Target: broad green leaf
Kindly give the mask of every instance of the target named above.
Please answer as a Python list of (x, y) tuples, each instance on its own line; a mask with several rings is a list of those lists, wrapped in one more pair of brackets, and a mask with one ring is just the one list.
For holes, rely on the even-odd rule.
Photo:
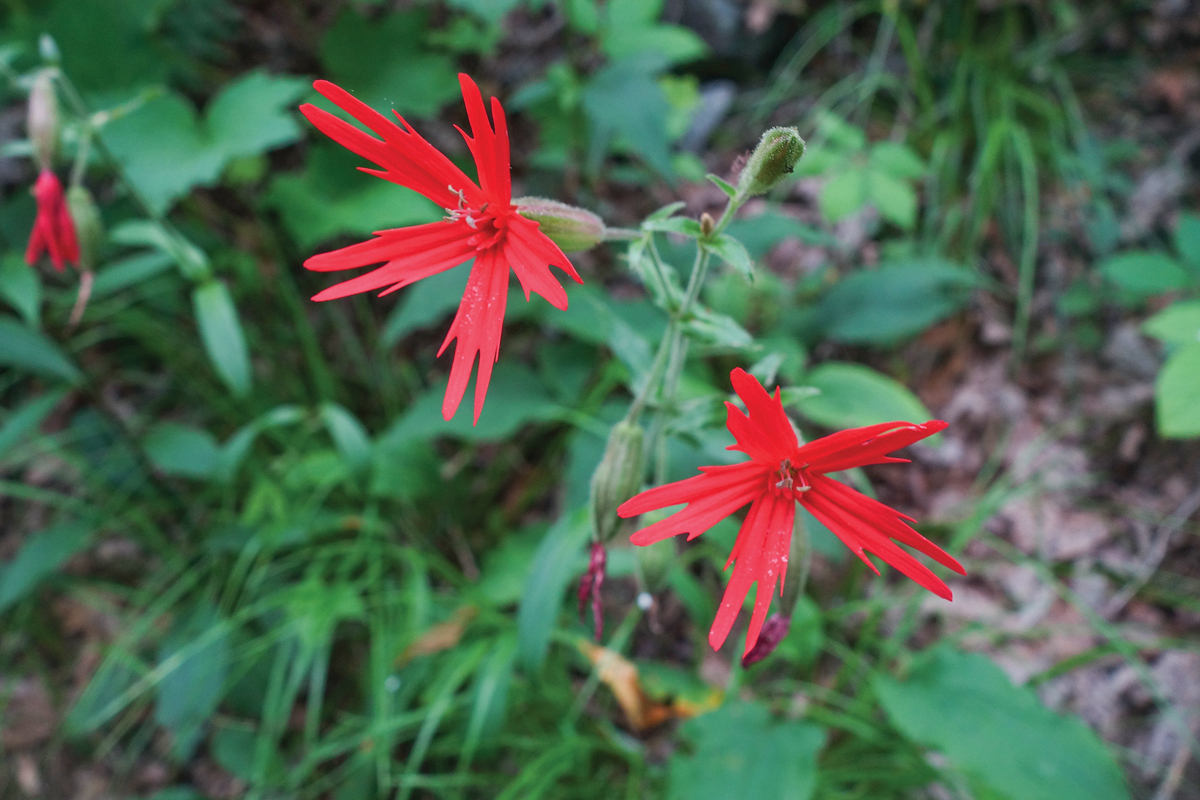
[(413, 439), (430, 439), (437, 436), (448, 436), (475, 441), (503, 439), (525, 424), (536, 421), (557, 418), (562, 411), (550, 398), (535, 375), (525, 368), (502, 360), (494, 369), (483, 411), (476, 426), (472, 424), (474, 387), (474, 377), (468, 386), (458, 413), (450, 422), (442, 418), (442, 405), (446, 384), (443, 380), (417, 398), (401, 417), (379, 438), (378, 446), (385, 448)]
[(905, 181), (881, 170), (873, 170), (868, 173), (868, 198), (877, 208), (883, 218), (906, 230), (911, 230), (916, 221), (917, 195), (913, 188)]
[(1143, 332), (1173, 346), (1182, 346), (1200, 342), (1200, 301), (1193, 300), (1175, 303), (1155, 315), (1143, 323)]
[(758, 349), (752, 336), (733, 319), (727, 315), (712, 311), (703, 307), (696, 307), (682, 325), (692, 339), (701, 344), (712, 347), (725, 348), (736, 351), (748, 351)]
[(926, 170), (926, 165), (914, 151), (906, 145), (898, 142), (881, 142), (874, 145), (871, 149), (869, 160), (872, 166), (898, 178), (914, 180), (924, 177)]
[(6, 415), (0, 427), (0, 457), (3, 457), (7, 450), (17, 444), (28, 434), (36, 429), (66, 394), (66, 390), (59, 390), (32, 398), (19, 408)]
[(774, 720), (765, 706), (754, 702), (735, 701), (683, 723), (680, 735), (692, 745), (692, 753), (675, 752), (670, 759), (668, 800), (809, 800), (817, 785), (817, 756), (825, 741), (824, 730), (807, 722)]
[(519, 4), (523, 0), (446, 0), (449, 6), (468, 11), (493, 24), (498, 23), (505, 15)]
[(364, 469), (370, 462), (372, 453), (370, 437), (361, 422), (349, 411), (339, 404), (326, 402), (320, 407), (320, 415), (339, 452), (350, 468), (355, 471)]
[(298, 406), (285, 404), (276, 407), (239, 429), (220, 447), (213, 475), (220, 481), (230, 481), (235, 476), (237, 469), (248, 453), (259, 433), (271, 427), (294, 424), (304, 419), (304, 411)]
[(832, 234), (811, 227), (792, 217), (786, 215), (773, 208), (769, 209), (753, 217), (735, 219), (726, 229), (728, 234), (742, 243), (754, 259), (761, 259), (779, 242), (792, 237), (797, 238), (806, 243), (827, 247), (836, 246), (838, 240)]
[(62, 379), (73, 385), (81, 384), (84, 376), (68, 357), (56, 344), (39, 332), (22, 324), (12, 317), (0, 317), (0, 364)]
[(858, 167), (848, 167), (843, 171), (839, 172), (829, 179), (821, 189), (818, 199), (819, 208), (828, 221), (836, 222), (858, 211), (868, 201), (868, 172)]
[(411, 332), (438, 322), (457, 308), (465, 291), (470, 269), (460, 266), (429, 277), (404, 290), (399, 302), (389, 316), (380, 335), (379, 344), (381, 348), (390, 347)]
[(230, 663), (230, 635), (228, 624), (211, 605), (201, 604), (164, 639), (159, 650), (159, 669), (163, 672), (156, 691), (155, 721), (172, 732), (172, 754), (178, 761), (187, 761), (198, 743), (202, 727), (215, 711), (222, 696)]
[(837, 115), (827, 111), (823, 111), (818, 114), (817, 129), (819, 135), (827, 139), (831, 148), (836, 150), (857, 151), (863, 150), (867, 144), (866, 135), (862, 129), (847, 122)]
[(545, 322), (569, 333), (579, 341), (605, 345), (637, 376), (649, 372), (652, 360), (651, 342), (657, 332), (665, 327), (665, 320), (658, 310), (648, 303), (643, 304), (650, 313), (642, 319), (632, 319), (628, 312), (636, 309), (637, 304), (616, 302), (605, 293), (587, 285), (570, 287), (570, 306), (565, 312), (551, 307), (543, 309), (541, 316)]
[(93, 285), (92, 294), (93, 298), (103, 297), (150, 279), (168, 270), (174, 263), (174, 259), (170, 254), (158, 250), (136, 254), (114, 263), (97, 273)]
[(252, 380), (248, 353), (244, 335), (236, 309), (226, 286), (219, 281), (211, 280), (193, 290), (193, 305), (205, 349), (219, 376), (236, 396), (243, 396), (249, 392)]
[(611, 59), (615, 60), (629, 57), (642, 52), (651, 52), (665, 57), (672, 63), (694, 60), (707, 53), (708, 47), (699, 36), (688, 28), (676, 25), (658, 23), (663, 7), (662, 0), (609, 0), (605, 6), (605, 23), (601, 38), (603, 49)]
[[(30, 19), (29, 41), (43, 33), (52, 35), (62, 56), (62, 69), (82, 91), (93, 98), (110, 99), (129, 96), (129, 89), (157, 84), (166, 77), (169, 62), (158, 49), (152, 36), (163, 9), (162, 0), (107, 0), (103, 2), (77, 2), (73, 0), (61, 0), (52, 4), (31, 4), (30, 9), (50, 5), (49, 13), (43, 19)], [(19, 24), (24, 14), (13, 14)]]
[[(376, 231), (436, 221), (444, 217), (444, 211), (418, 193), (356, 170), (364, 161), (341, 146), (319, 142), (310, 147), (303, 171), (279, 174), (272, 182), (264, 198), (265, 203), (279, 211), (284, 224), (304, 253), (339, 234), (356, 234), (365, 237)], [(351, 273), (333, 273), (330, 277), (338, 278)]]
[(369, 20), (353, 9), (346, 8), (326, 32), (319, 54), (330, 79), (379, 111), (390, 114), (391, 110), (418, 117), (432, 117), (447, 103), (460, 94), (453, 61), (447, 55), (435, 53), (425, 47), (429, 26), (427, 10), (419, 9), (385, 14), (379, 20)]
[(33, 327), (40, 327), (41, 283), (38, 272), (25, 263), (22, 257), (13, 251), (0, 260), (0, 294), (24, 319), (27, 324)]
[(328, 646), (337, 624), (343, 620), (361, 619), (366, 612), (362, 598), (354, 584), (347, 582), (324, 583), (316, 573), (311, 573), (308, 579), (276, 593), (273, 599), (278, 602), (286, 613), (303, 646), (309, 651)]
[(795, 405), (807, 417), (817, 423), (832, 428), (849, 428), (893, 421), (923, 423), (933, 417), (917, 397), (900, 383), (863, 365), (839, 362), (826, 362), (812, 369), (805, 378), (805, 384), (820, 390), (820, 394), (801, 399)]
[[(144, 245), (152, 247), (169, 256), (188, 280), (199, 282), (211, 276), (208, 257), (202, 250), (175, 230), (170, 230), (162, 224), (152, 220), (136, 219), (125, 222), (113, 229), (110, 235), (115, 243), (130, 245)], [(145, 266), (139, 269), (150, 269)]]
[(43, 580), (52, 574), (69, 558), (85, 547), (93, 529), (82, 522), (66, 522), (57, 524), (46, 530), (32, 535), (24, 542), (14, 558), (6, 563), (0, 563), (0, 613), (33, 592)]
[(886, 264), (875, 270), (860, 270), (840, 280), (822, 297), (816, 312), (817, 321), (830, 339), (849, 343), (891, 344), (917, 334), (967, 305), (980, 282), (976, 274), (957, 265), (935, 258), (919, 258)]
[(533, 562), (520, 604), (517, 617), (519, 655), (526, 667), (535, 674), (539, 671), (547, 653), (552, 632), (556, 627), (566, 587), (584, 568), (583, 546), (591, 531), (587, 509), (578, 509), (563, 516), (550, 528), (534, 556)]
[(620, 136), (625, 144), (662, 175), (670, 178), (674, 173), (668, 148), (667, 126), (668, 104), (664, 91), (655, 78), (666, 63), (656, 54), (644, 54), (614, 61), (593, 74), (588, 80), (582, 94), (582, 105), (592, 127), (592, 133), (588, 156), (588, 169), (597, 170), (614, 137)]
[(1180, 212), (1174, 239), (1176, 250), (1184, 263), (1192, 269), (1194, 279), (1196, 274), (1200, 272), (1200, 215), (1188, 212)]
[(1004, 672), (983, 655), (962, 653), (940, 646), (921, 659), (903, 681), (884, 674), (875, 674), (872, 684), (889, 719), (910, 739), (941, 751), (953, 767), (968, 776), (979, 789), (974, 793), (1016, 800), (1127, 800), (1130, 796), (1119, 766), (1096, 734), (1077, 717), (1061, 716), (1045, 708), (1031, 690), (1012, 686)]
[(1200, 436), (1200, 343), (1192, 343), (1185, 346), (1170, 357), (1158, 375), (1155, 386), (1156, 416), (1159, 433), (1166, 438), (1192, 438)]
[(1103, 276), (1117, 286), (1129, 292), (1140, 295), (1152, 295), (1185, 288), (1190, 282), (1190, 276), (1176, 261), (1163, 253), (1154, 251), (1129, 251), (1105, 259), (1098, 267)]
[(156, 468), (169, 475), (198, 479), (208, 478), (215, 472), (219, 458), (219, 447), (213, 436), (205, 430), (170, 422), (156, 424), (150, 429), (142, 443), (147, 456)]
[(728, 234), (723, 234), (707, 242), (703, 245), (716, 253), (721, 259), (748, 280), (754, 280), (754, 263), (747, 249), (740, 241)]
[(253, 782), (257, 733), (253, 728), (246, 726), (223, 725), (212, 735), (211, 754), (222, 767), (234, 776), (246, 782)]
[(226, 86), (210, 104), (205, 119), (200, 117), (188, 99), (173, 93), (164, 94), (126, 115), (114, 119), (100, 131), (106, 145), (122, 163), (129, 178), (152, 209), (162, 213), (195, 185), (214, 186), (225, 166), (234, 159), (258, 153), (298, 139), (301, 131), (283, 106), (290, 106), (303, 92), (303, 82), (295, 78), (276, 78), (254, 71)]

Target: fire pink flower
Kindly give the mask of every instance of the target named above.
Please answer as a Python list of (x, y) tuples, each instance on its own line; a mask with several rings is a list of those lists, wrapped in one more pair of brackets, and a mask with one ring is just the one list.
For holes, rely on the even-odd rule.
[(951, 600), (951, 590), (935, 574), (892, 540), (908, 545), (963, 575), (965, 569), (953, 558), (904, 523), (915, 521), (831, 478), (825, 474), (860, 466), (907, 461), (886, 454), (945, 429), (946, 422), (932, 421), (921, 424), (890, 422), (842, 431), (801, 445), (785, 414), (777, 388), (773, 398), (755, 378), (736, 368), (730, 378), (749, 415), (727, 402), (727, 427), (738, 442), (727, 449), (744, 451), (752, 460), (740, 464), (701, 467), (702, 475), (643, 492), (618, 507), (622, 518), (687, 502), (686, 508), (633, 534), (632, 543), (645, 546), (685, 532), (691, 540), (747, 504), (751, 504), (725, 568), (737, 561), (708, 637), (713, 649), (721, 648), (753, 583), (757, 583), (755, 602), (746, 638), (746, 652), (751, 651), (759, 638), (777, 579), (781, 590), (791, 544), (796, 501), (802, 504), (878, 575), (878, 570), (863, 552), (871, 552), (938, 596)]
[(480, 183), (476, 184), (396, 113), (400, 126), (328, 81), (315, 81), (315, 89), (377, 135), (380, 139), (309, 103), (300, 107), (303, 114), (328, 137), (380, 167), (359, 169), (418, 192), (444, 208), (447, 216), (440, 222), (376, 232), (374, 239), (309, 258), (303, 266), (315, 271), (334, 271), (381, 264), (377, 269), (322, 291), (312, 299), (322, 301), (382, 288), (386, 294), (474, 259), (462, 302), (438, 355), (457, 339), (443, 410), (444, 419), (452, 419), (464, 394), (477, 353), (479, 357), (473, 416), (477, 423), (498, 353), (511, 269), (515, 272), (528, 300), (532, 290), (560, 309), (567, 309), (567, 294), (548, 268), (553, 264), (579, 283), (583, 282), (559, 247), (538, 229), (538, 223), (520, 216), (512, 203), (508, 135), (504, 111), (496, 98), (491, 98), (491, 122), (476, 84), (465, 74), (458, 75), (472, 132), (471, 137), (459, 128), (474, 159)]
[(47, 253), (57, 271), (64, 270), (64, 261), (79, 266), (79, 246), (74, 224), (70, 215), (62, 185), (51, 169), (42, 168), (33, 190), (37, 205), (37, 214), (25, 255), (26, 262), (30, 265), (35, 265), (43, 252)]

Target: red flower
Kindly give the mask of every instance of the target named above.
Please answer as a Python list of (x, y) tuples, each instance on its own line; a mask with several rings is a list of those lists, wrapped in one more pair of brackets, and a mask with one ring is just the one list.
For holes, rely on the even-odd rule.
[(732, 384), (749, 411), (749, 417), (728, 401), (727, 426), (738, 442), (727, 449), (744, 451), (752, 460), (741, 464), (701, 467), (702, 475), (643, 492), (618, 507), (621, 518), (684, 503), (687, 507), (633, 534), (632, 543), (644, 546), (685, 532), (691, 540), (745, 505), (751, 504), (725, 568), (737, 561), (709, 634), (710, 644), (718, 650), (725, 640), (752, 584), (757, 582), (755, 604), (746, 639), (747, 653), (755, 646), (767, 614), (773, 588), (785, 576), (797, 500), (878, 574), (864, 550), (875, 554), (925, 588), (948, 600), (952, 592), (935, 574), (891, 540), (906, 544), (963, 575), (965, 571), (957, 561), (901, 521), (913, 520), (831, 478), (825, 474), (864, 465), (908, 461), (885, 455), (946, 428), (946, 422), (932, 421), (918, 425), (902, 422), (890, 422), (847, 430), (801, 445), (784, 412), (778, 389), (772, 398), (755, 378), (738, 368), (731, 373)]
[(376, 137), (309, 103), (300, 107), (303, 114), (325, 134), (348, 149), (378, 165), (381, 169), (359, 169), (419, 192), (445, 209), (447, 216), (440, 222), (376, 232), (375, 239), (309, 258), (303, 265), (310, 270), (333, 271), (384, 263), (381, 267), (318, 293), (313, 300), (328, 300), (385, 287), (385, 294), (474, 259), (463, 300), (438, 355), (454, 340), (458, 339), (443, 407), (444, 418), (452, 418), (465, 392), (476, 354), (480, 354), (473, 415), (477, 422), (498, 353), (507, 296), (509, 268), (515, 271), (527, 298), (534, 291), (561, 310), (567, 308), (567, 293), (548, 269), (551, 264), (583, 283), (566, 256), (532, 221), (519, 215), (512, 203), (508, 135), (504, 112), (497, 98), (491, 98), (491, 123), (477, 85), (465, 74), (458, 75), (473, 135), (461, 131), (477, 166), (478, 185), (414, 130), (397, 112), (398, 125), (328, 81), (316, 81), (314, 88), (381, 138)]
[(79, 257), (79, 245), (74, 225), (68, 209), (61, 183), (51, 170), (42, 168), (33, 190), (37, 203), (37, 214), (25, 255), (26, 263), (35, 265), (43, 252), (47, 252), (56, 270), (63, 270), (65, 261), (78, 267)]

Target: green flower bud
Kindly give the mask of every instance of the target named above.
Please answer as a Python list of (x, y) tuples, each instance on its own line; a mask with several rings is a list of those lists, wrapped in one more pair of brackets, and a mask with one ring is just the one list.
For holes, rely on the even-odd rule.
[(553, 200), (534, 197), (516, 198), (513, 203), (521, 215), (539, 223), (540, 230), (565, 252), (576, 252), (590, 249), (605, 238), (606, 228), (602, 219), (589, 211)]
[(90, 192), (84, 186), (71, 186), (67, 193), (67, 202), (70, 214), (75, 227), (79, 246), (79, 267), (81, 271), (86, 272), (94, 270), (104, 234), (103, 227), (99, 212)]
[(805, 143), (795, 127), (776, 127), (765, 132), (756, 148), (749, 158), (739, 177), (738, 192), (744, 196), (750, 196), (764, 194), (788, 176), (805, 152)]
[(27, 116), (27, 128), (40, 169), (50, 169), (58, 141), (59, 125), (57, 98), (50, 70), (43, 70), (36, 76), (29, 96)]
[(642, 452), (644, 434), (642, 429), (637, 423), (624, 420), (615, 426), (610, 434), (602, 460), (592, 478), (590, 504), (593, 528), (599, 541), (606, 542), (614, 536), (620, 524), (617, 514), (618, 507), (636, 493), (641, 485), (643, 471)]

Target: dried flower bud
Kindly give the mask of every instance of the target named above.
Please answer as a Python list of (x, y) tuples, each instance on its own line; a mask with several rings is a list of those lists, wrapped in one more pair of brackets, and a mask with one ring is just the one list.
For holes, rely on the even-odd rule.
[(57, 148), (59, 129), (57, 99), (50, 70), (43, 70), (35, 77), (28, 101), (27, 124), (28, 134), (33, 145), (39, 169), (51, 169), (54, 154)]
[(521, 197), (513, 201), (521, 215), (539, 223), (540, 230), (565, 252), (576, 252), (590, 249), (605, 238), (606, 228), (602, 219), (589, 211), (553, 200), (534, 197)]
[(98, 209), (90, 192), (84, 186), (71, 186), (67, 192), (67, 202), (70, 214), (75, 227), (79, 246), (79, 268), (85, 272), (93, 270), (96, 266), (98, 253), (103, 240), (103, 227)]
[(715, 227), (716, 223), (713, 217), (707, 212), (703, 212), (699, 220), (702, 235), (707, 236), (711, 234)]
[(737, 191), (744, 196), (764, 194), (789, 175), (805, 152), (805, 143), (795, 127), (777, 127), (766, 131), (740, 174)]
[(778, 614), (772, 614), (765, 622), (760, 630), (759, 637), (754, 646), (743, 655), (742, 666), (747, 667), (765, 658), (773, 652), (790, 630), (791, 618)]
[(614, 427), (608, 440), (603, 458), (592, 478), (590, 503), (593, 528), (599, 541), (606, 542), (615, 534), (620, 523), (617, 512), (619, 506), (634, 495), (640, 487), (642, 478), (642, 459), (643, 429), (636, 423), (624, 419)]

